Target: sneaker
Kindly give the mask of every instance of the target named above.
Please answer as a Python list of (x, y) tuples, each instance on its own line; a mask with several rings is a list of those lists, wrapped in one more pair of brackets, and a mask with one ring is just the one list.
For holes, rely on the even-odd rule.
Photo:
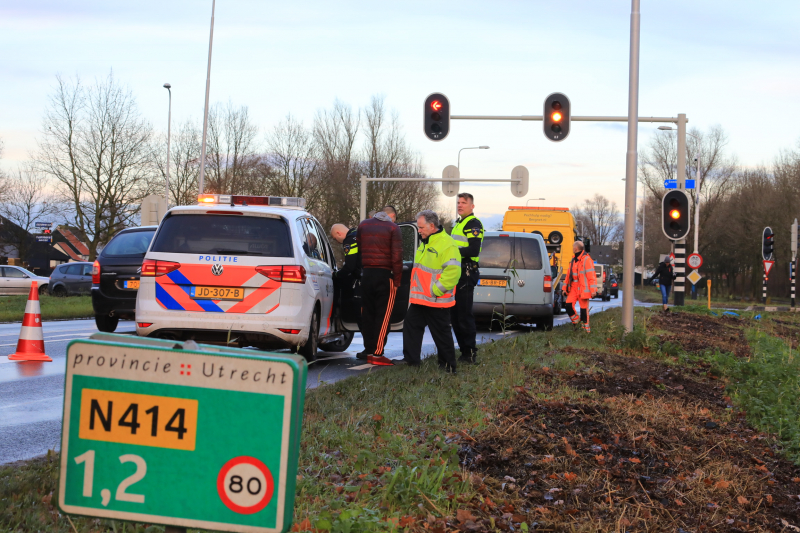
[(361, 351), (363, 352), (358, 352), (356, 356), (358, 360), (368, 360), (368, 358), (373, 355), (371, 354), (366, 351)]
[(369, 364), (380, 366), (393, 366), (394, 364), (391, 360), (382, 355), (370, 355), (367, 360)]

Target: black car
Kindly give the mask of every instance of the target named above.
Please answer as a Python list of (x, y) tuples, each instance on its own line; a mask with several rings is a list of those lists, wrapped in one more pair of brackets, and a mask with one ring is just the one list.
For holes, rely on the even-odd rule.
[(619, 288), (619, 283), (617, 277), (612, 271), (609, 275), (607, 280), (608, 290), (610, 294), (614, 298), (618, 298)]
[(103, 332), (114, 332), (120, 319), (134, 319), (142, 261), (158, 226), (145, 226), (122, 230), (112, 238), (99, 255), (94, 263), (92, 271), (92, 302), (97, 328)]
[(92, 287), (92, 274), (93, 264), (88, 262), (75, 262), (57, 266), (52, 272), (47, 289), (50, 295), (59, 296), (63, 296), (81, 294), (88, 294)]

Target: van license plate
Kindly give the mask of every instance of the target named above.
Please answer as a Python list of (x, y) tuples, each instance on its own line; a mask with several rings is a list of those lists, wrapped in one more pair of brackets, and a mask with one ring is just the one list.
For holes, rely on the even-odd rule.
[(227, 300), (242, 300), (244, 297), (244, 288), (238, 288), (214, 287), (204, 286), (192, 286), (190, 294), (191, 298), (196, 299)]
[(139, 289), (140, 284), (140, 280), (127, 280), (125, 281), (124, 282), (124, 288), (129, 289)]
[(483, 279), (479, 279), (479, 286), (487, 286), (506, 287), (507, 283), (507, 280), (497, 280)]

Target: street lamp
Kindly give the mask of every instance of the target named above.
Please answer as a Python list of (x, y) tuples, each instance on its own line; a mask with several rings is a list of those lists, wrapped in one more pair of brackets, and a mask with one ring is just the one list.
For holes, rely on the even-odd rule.
[(458, 168), (460, 172), (460, 157), (461, 151), (465, 150), (466, 149), (480, 149), (485, 150), (491, 148), (488, 146), (480, 146), (476, 147), (466, 147), (459, 150), (458, 155)]
[(165, 191), (166, 208), (169, 209), (169, 198), (170, 166), (171, 126), (171, 84), (166, 83), (162, 86), (167, 89), (169, 94), (168, 129), (167, 151), (166, 172), (166, 186)]
[[(701, 176), (701, 170), (699, 150), (695, 159), (696, 163), (695, 203), (694, 210), (694, 253), (697, 254), (699, 250), (698, 246), (699, 234), (699, 212), (700, 196), (699, 192)], [(672, 131), (676, 129), (669, 126), (659, 126), (658, 129), (664, 131)], [(693, 137), (696, 141), (701, 142), (701, 140), (697, 135), (687, 132), (686, 135)], [(693, 295), (693, 299), (697, 298), (696, 286), (694, 284), (692, 288)]]

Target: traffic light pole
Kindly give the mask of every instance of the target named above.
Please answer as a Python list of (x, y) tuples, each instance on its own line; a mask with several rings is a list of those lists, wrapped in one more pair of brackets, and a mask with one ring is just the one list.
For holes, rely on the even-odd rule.
[[(676, 279), (674, 285), (674, 305), (679, 306), (683, 306), (685, 302), (686, 268), (685, 269), (686, 251), (686, 238), (675, 241), (675, 263), (674, 270), (676, 275)], [(685, 191), (686, 171), (686, 124), (687, 122), (685, 114), (679, 114), (677, 124), (678, 143), (677, 150), (677, 188)]]
[(501, 183), (519, 183), (522, 179), (455, 179), (433, 178), (369, 178), (363, 175), (360, 177), (360, 198), (359, 221), (366, 219), (367, 213), (367, 182), (424, 182), (429, 183), (452, 182), (462, 182)]

